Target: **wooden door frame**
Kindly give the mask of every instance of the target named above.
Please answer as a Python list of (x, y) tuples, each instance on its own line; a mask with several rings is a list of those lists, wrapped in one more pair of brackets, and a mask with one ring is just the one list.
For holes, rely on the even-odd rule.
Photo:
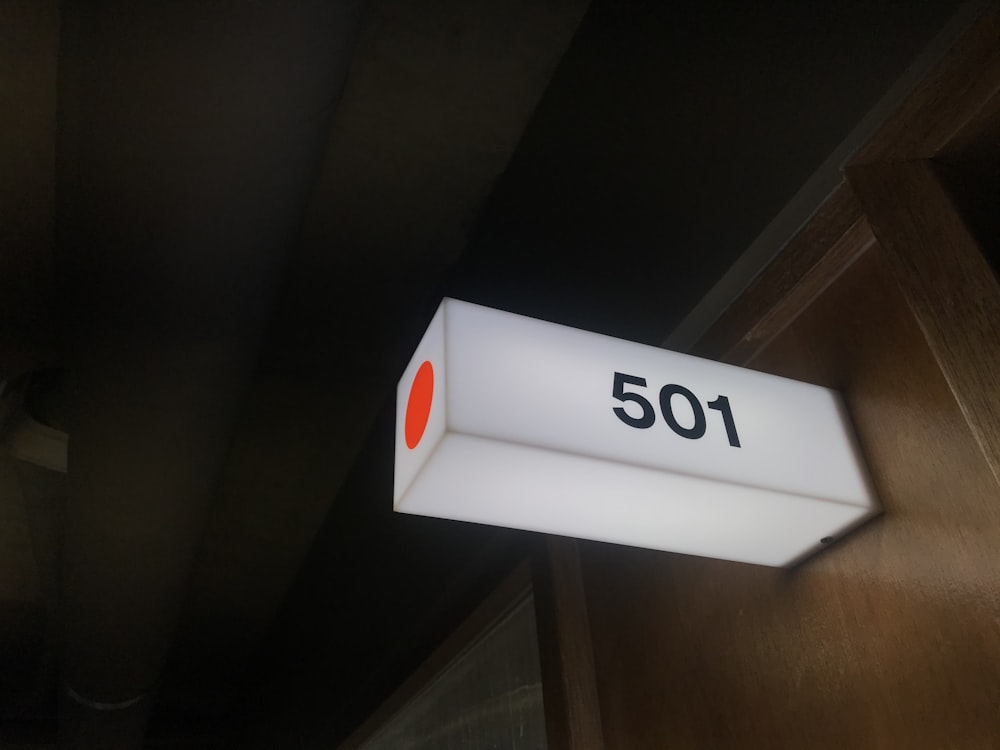
[[(691, 353), (735, 364), (747, 363), (794, 320), (861, 256), (878, 246), (887, 257), (896, 280), (927, 341), (998, 484), (1000, 480), (1000, 351), (996, 334), (1000, 319), (1000, 284), (959, 209), (935, 171), (935, 164), (1000, 163), (1000, 6), (988, 8), (876, 132), (846, 163), (842, 182), (738, 298), (715, 321), (691, 348)], [(577, 544), (554, 536), (534, 559), (539, 615), (538, 624), (550, 750), (598, 750), (604, 747), (587, 601)], [(941, 267), (940, 247), (950, 248), (947, 267)]]

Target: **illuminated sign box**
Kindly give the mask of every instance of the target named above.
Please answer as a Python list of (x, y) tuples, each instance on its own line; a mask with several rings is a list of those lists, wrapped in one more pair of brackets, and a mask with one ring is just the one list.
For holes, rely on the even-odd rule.
[(445, 298), (398, 384), (393, 508), (397, 511), (774, 566), (791, 565), (878, 512), (878, 506), (839, 394), (825, 388)]

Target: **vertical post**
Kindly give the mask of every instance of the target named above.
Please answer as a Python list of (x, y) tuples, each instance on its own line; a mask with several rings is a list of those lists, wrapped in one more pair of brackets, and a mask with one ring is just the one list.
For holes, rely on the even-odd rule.
[(544, 537), (536, 547), (532, 562), (536, 612), (548, 743), (550, 750), (603, 750), (604, 745), (587, 606), (577, 540), (558, 537)]
[(862, 204), (897, 281), (995, 478), (1000, 481), (1000, 290), (996, 274), (928, 161), (916, 161), (874, 164), (849, 168), (848, 178)]

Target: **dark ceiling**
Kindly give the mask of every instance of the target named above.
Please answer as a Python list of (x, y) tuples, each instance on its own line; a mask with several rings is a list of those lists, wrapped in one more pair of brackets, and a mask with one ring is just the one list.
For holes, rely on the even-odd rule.
[[(226, 318), (216, 335), (248, 340), (245, 368), (211, 475), (212, 498), (202, 508), (179, 607), (165, 607), (170, 645), (151, 734), (183, 743), (200, 734), (243, 747), (334, 747), (530, 547), (530, 535), (391, 513), (394, 384), (441, 296), (451, 296), (647, 343), (661, 344), (953, 17), (958, 2), (656, 2), (373, 0), (365, 6), (307, 1), (160, 4), (9, 2), (0, 11), (0, 101), (5, 111), (0, 142), (0, 240), (5, 244), (0, 374), (15, 392), (28, 375), (102, 357), (165, 363), (157, 346), (169, 339), (184, 360), (187, 340), (159, 318), (183, 317), (197, 340), (229, 300), (255, 293), (252, 272), (271, 280), (245, 319), (258, 322), (250, 333)], [(0, 592), (6, 723), (22, 742), (47, 740), (52, 723), (59, 638), (47, 633), (68, 576), (57, 576), (68, 491), (53, 474), (5, 457), (3, 559), (11, 574)], [(87, 405), (63, 406), (61, 377), (35, 375), (35, 417), (69, 431)], [(174, 445), (151, 428), (129, 432), (119, 450), (144, 441), (155, 455)], [(87, 338), (85, 322), (132, 330), (130, 337)], [(290, 134), (271, 152), (255, 147), (279, 129)], [(154, 259), (138, 273), (130, 260), (133, 249)], [(94, 301), (112, 312), (81, 314), (81, 299)], [(303, 90), (321, 106), (296, 111)], [(130, 294), (93, 297), (121, 282)], [(178, 377), (196, 377), (198, 369), (177, 363)], [(297, 188), (271, 194), (286, 179)], [(124, 321), (119, 305), (139, 311)]]

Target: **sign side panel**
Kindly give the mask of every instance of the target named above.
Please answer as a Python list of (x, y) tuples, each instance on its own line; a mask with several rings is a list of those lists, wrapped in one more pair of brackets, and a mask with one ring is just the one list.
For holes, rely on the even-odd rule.
[[(447, 385), (444, 316), (445, 305), (441, 304), (403, 373), (397, 386), (394, 455), (394, 499), (394, 506), (432, 454), (445, 433), (447, 424)], [(430, 383), (428, 400), (428, 372)]]
[(396, 509), (405, 512), (772, 566), (789, 565), (822, 546), (821, 539), (840, 536), (872, 513), (857, 506), (739, 486), (464, 435), (449, 433)]

